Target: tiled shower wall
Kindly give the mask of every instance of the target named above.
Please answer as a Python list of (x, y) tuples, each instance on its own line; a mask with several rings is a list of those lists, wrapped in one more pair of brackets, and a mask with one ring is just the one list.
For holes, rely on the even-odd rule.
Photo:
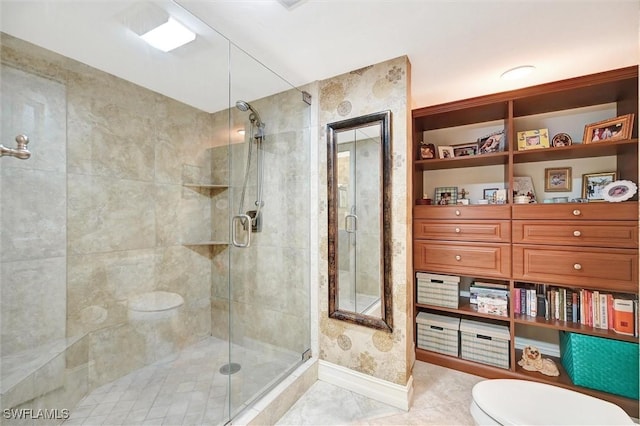
[[(42, 216), (56, 223), (50, 228), (64, 237), (66, 230), (66, 245), (50, 249), (49, 260), (22, 259), (30, 262), (30, 274), (21, 274), (19, 283), (4, 279), (14, 266), (3, 263), (2, 312), (10, 312), (11, 306), (21, 306), (26, 319), (3, 323), (3, 355), (5, 338), (17, 342), (21, 336), (34, 336), (42, 331), (45, 321), (61, 338), (89, 333), (90, 383), (95, 386), (109, 381), (156, 359), (162, 352), (148, 347), (127, 318), (126, 301), (139, 293), (160, 290), (181, 294), (185, 301), (173, 331), (160, 336), (175, 350), (210, 334), (211, 252), (208, 247), (184, 246), (185, 242), (207, 241), (211, 238), (211, 199), (209, 195), (183, 186), (184, 182), (209, 181), (211, 177), (211, 140), (213, 122), (211, 115), (51, 52), (3, 34), (1, 38), (3, 68), (16, 75), (30, 75), (49, 84), (42, 86), (42, 98), (56, 96), (56, 103), (48, 106), (61, 114), (55, 119), (61, 131), (42, 139), (53, 144), (32, 143), (33, 157), (21, 163), (3, 158), (25, 168), (39, 168), (25, 173), (21, 187), (2, 191), (2, 205), (22, 209), (9, 213), (17, 218)], [(53, 321), (35, 317), (32, 310), (44, 306), (50, 315), (64, 315), (66, 298), (66, 333), (64, 319)], [(34, 229), (24, 220), (13, 231), (28, 235)], [(8, 259), (12, 246), (6, 243), (3, 231), (2, 259)], [(35, 240), (30, 248), (39, 256), (43, 249)], [(60, 189), (48, 189), (58, 181)], [(13, 241), (21, 241), (22, 236), (14, 235)], [(3, 164), (3, 175), (10, 169)], [(24, 345), (15, 344), (19, 351)]]

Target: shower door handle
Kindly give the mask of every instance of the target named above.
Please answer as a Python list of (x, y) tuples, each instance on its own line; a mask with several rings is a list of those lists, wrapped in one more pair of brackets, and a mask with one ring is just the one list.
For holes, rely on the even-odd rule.
[[(345, 217), (345, 231), (349, 233), (355, 233), (357, 230), (357, 222), (358, 220), (357, 215), (353, 214), (347, 214)], [(350, 223), (352, 223), (353, 223), (353, 227), (349, 227)], [(354, 219), (352, 220), (354, 221), (350, 222), (349, 219)]]
[[(252, 229), (251, 222), (251, 217), (246, 214), (241, 214), (233, 216), (231, 225), (232, 229), (232, 243), (235, 247), (242, 248), (246, 248), (250, 246)], [(238, 224), (247, 231), (246, 243), (239, 242), (237, 239), (237, 232)]]

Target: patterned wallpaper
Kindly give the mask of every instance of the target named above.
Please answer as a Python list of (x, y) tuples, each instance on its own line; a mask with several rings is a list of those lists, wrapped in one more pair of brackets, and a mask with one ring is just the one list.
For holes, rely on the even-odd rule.
[[(319, 210), (320, 259), (319, 272), (319, 358), (396, 384), (405, 385), (410, 375), (414, 358), (411, 279), (410, 200), (410, 104), (410, 64), (407, 57), (403, 56), (319, 82), (319, 197), (320, 201)], [(326, 124), (332, 122), (385, 110), (392, 110), (392, 257), (393, 315), (394, 330), (390, 333), (328, 318), (327, 200), (326, 175)]]

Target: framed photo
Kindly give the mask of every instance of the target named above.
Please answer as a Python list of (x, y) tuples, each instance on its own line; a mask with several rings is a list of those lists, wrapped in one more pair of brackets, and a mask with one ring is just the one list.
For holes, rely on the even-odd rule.
[(618, 174), (614, 171), (612, 172), (608, 172), (587, 174), (583, 174), (582, 187), (582, 198), (586, 199), (590, 202), (599, 202), (604, 200), (603, 188), (607, 185), (616, 180)]
[(435, 190), (434, 204), (441, 205), (456, 205), (457, 203), (458, 187), (436, 187)]
[(454, 154), (453, 147), (449, 146), (438, 146), (438, 152), (439, 158), (443, 159), (446, 158), (454, 158)]
[(561, 168), (545, 168), (545, 192), (567, 192), (571, 191), (572, 187), (572, 167), (563, 167)]
[(525, 150), (545, 148), (549, 148), (549, 138), (548, 129), (537, 129), (533, 130), (517, 132), (518, 151)]
[(602, 193), (605, 201), (614, 202), (618, 202), (625, 201), (631, 198), (636, 194), (637, 190), (637, 185), (631, 181), (625, 180), (618, 180), (608, 184), (602, 189)]
[(484, 154), (496, 152), (500, 152), (504, 151), (505, 145), (505, 141), (504, 128), (503, 130), (496, 132), (478, 139), (479, 151), (478, 149), (479, 154)]
[(554, 147), (561, 147), (568, 146), (572, 145), (572, 140), (571, 136), (566, 133), (559, 133), (553, 136), (551, 144)]
[(436, 158), (436, 150), (434, 144), (430, 144), (420, 143), (418, 157), (418, 159), (423, 160), (428, 159), (432, 159)]
[(513, 177), (513, 196), (529, 196), (531, 201), (531, 202), (535, 202), (535, 193), (531, 176), (523, 176), (521, 177)]
[(496, 202), (495, 201), (496, 197), (496, 193), (498, 190), (498, 188), (486, 188), (488, 189), (483, 189), (483, 199)]
[(461, 144), (451, 146), (453, 147), (454, 157), (458, 157), (473, 156), (478, 154), (478, 142), (473, 143)]
[(629, 114), (586, 125), (583, 138), (583, 143), (587, 144), (600, 142), (630, 139), (631, 135), (634, 117), (634, 114)]

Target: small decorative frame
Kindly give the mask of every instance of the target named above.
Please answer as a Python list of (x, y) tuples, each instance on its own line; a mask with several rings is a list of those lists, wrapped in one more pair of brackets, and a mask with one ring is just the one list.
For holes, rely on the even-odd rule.
[(602, 193), (605, 201), (614, 202), (618, 202), (625, 201), (631, 198), (636, 194), (637, 190), (637, 185), (631, 181), (625, 180), (618, 180), (608, 184), (602, 189)]
[(434, 144), (430, 143), (423, 143), (421, 142), (419, 147), (418, 158), (418, 159), (422, 160), (431, 159), (435, 159), (436, 157), (436, 150)]
[(533, 130), (517, 132), (518, 151), (526, 150), (544, 148), (549, 148), (549, 136), (548, 129), (537, 129)]
[(630, 139), (633, 125), (634, 114), (628, 114), (586, 125), (583, 138), (583, 143), (588, 144), (609, 141)]
[(479, 147), (477, 141), (472, 143), (460, 144), (452, 146), (454, 154), (454, 157), (458, 157), (473, 156), (478, 154), (478, 149)]
[(545, 192), (567, 192), (571, 191), (572, 187), (572, 167), (562, 167), (560, 168), (545, 168)]
[(453, 147), (449, 146), (438, 146), (438, 154), (439, 158), (443, 159), (446, 158), (454, 158), (454, 154)]
[(485, 136), (478, 139), (479, 150), (479, 154), (484, 154), (496, 152), (500, 152), (504, 151), (505, 144), (504, 129)]
[(554, 135), (552, 139), (551, 144), (553, 147), (561, 147), (568, 146), (572, 145), (572, 140), (571, 136), (566, 133), (559, 133), (555, 135)]
[(514, 196), (519, 195), (529, 196), (531, 198), (531, 202), (535, 202), (535, 193), (531, 176), (524, 176), (520, 177), (513, 177), (513, 189), (512, 191)]
[(487, 189), (483, 189), (483, 199), (489, 200), (491, 202), (495, 202), (496, 193), (498, 190), (498, 188), (485, 188)]
[(617, 174), (614, 170), (611, 172), (595, 173), (582, 175), (582, 198), (586, 199), (590, 202), (595, 202), (604, 201), (603, 188), (612, 182), (616, 180)]
[(441, 205), (456, 205), (457, 203), (458, 187), (436, 187), (435, 190), (434, 204)]

